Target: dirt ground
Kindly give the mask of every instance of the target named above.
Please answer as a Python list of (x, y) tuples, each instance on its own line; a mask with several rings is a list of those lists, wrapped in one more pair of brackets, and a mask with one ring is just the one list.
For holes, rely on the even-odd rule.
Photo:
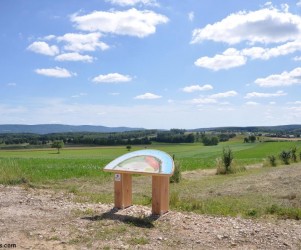
[[(126, 209), (117, 211), (113, 209), (113, 204), (103, 204), (75, 203), (71, 194), (44, 189), (34, 189), (17, 186), (6, 186), (0, 185), (0, 245), (3, 249), (10, 244), (16, 244), (16, 249), (301, 249), (301, 221), (293, 220), (286, 220), (248, 219), (228, 217), (216, 217), (191, 213), (183, 213), (172, 211), (160, 217), (152, 217), (150, 208), (136, 205)], [(279, 182), (279, 178), (289, 182), (284, 173), (273, 172), (270, 178)], [(291, 178), (296, 178), (296, 173), (294, 174), (290, 171)], [(300, 184), (300, 179), (294, 181)], [(296, 168), (299, 173), (300, 178), (300, 170)], [(210, 171), (205, 173), (211, 175)], [(261, 185), (266, 185), (262, 181)]]

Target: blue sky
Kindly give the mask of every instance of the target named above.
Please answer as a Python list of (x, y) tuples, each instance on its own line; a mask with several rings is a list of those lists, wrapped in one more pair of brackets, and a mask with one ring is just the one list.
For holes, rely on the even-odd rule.
[(73, 0), (0, 0), (0, 48), (1, 52), (0, 99), (0, 124), (37, 124), (54, 123), (78, 125), (86, 124), (91, 125), (142, 127), (147, 128), (197, 128), (206, 127), (296, 124), (301, 124), (301, 97), (300, 93), (301, 73), (301, 1), (275, 1), (271, 2), (257, 1), (188, 0), (184, 1), (164, 0), (91, 0), (87, 1)]

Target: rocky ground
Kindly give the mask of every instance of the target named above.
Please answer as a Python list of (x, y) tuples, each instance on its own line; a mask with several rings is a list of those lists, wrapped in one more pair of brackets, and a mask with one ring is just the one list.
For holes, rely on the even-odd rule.
[(82, 204), (73, 202), (72, 196), (48, 190), (33, 189), (21, 187), (0, 186), (0, 246), (6, 244), (16, 244), (17, 249), (301, 249), (301, 222), (292, 220), (281, 220), (269, 221), (261, 219), (255, 220), (227, 217), (216, 217), (191, 213), (181, 213), (172, 211), (158, 218), (152, 217), (150, 208), (141, 206), (133, 206), (124, 210), (112, 210), (113, 204)]

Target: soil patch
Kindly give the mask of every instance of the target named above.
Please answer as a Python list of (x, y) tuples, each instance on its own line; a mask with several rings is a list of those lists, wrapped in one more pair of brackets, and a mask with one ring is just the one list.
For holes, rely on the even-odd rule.
[(151, 208), (142, 206), (133, 206), (124, 210), (112, 210), (114, 204), (85, 204), (73, 202), (72, 194), (40, 189), (28, 189), (18, 186), (13, 187), (0, 185), (0, 244), (16, 244), (18, 249), (230, 249), (301, 249), (301, 221), (285, 220), (268, 221), (264, 220), (255, 220), (227, 217), (217, 217), (187, 213), (181, 213), (172, 211), (158, 218), (151, 216)]

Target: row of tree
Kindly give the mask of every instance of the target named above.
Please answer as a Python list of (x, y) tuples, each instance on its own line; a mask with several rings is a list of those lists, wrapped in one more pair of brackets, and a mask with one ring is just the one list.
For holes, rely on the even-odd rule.
[(254, 143), (256, 140), (256, 136), (255, 135), (251, 135), (249, 136), (244, 138), (244, 143), (251, 143), (249, 142)]
[(30, 134), (10, 133), (0, 134), (0, 144), (11, 145), (50, 145), (55, 141), (61, 141), (66, 145), (90, 145), (103, 146), (126, 145), (145, 145), (153, 143), (151, 142), (172, 143), (189, 143), (200, 142), (207, 146), (213, 145), (217, 145), (219, 142), (226, 141), (235, 136), (235, 134), (228, 134), (224, 133), (218, 134), (209, 134), (204, 132), (190, 133), (182, 129), (172, 129), (168, 131), (147, 130), (112, 133), (103, 133), (81, 132), (59, 133), (41, 135), (37, 134)]
[(73, 145), (127, 145), (150, 144), (151, 142), (150, 138), (154, 135), (154, 131), (150, 130), (145, 131), (136, 131), (117, 133), (89, 133), (85, 132), (71, 133), (59, 133), (42, 135), (34, 134), (11, 134), (13, 133), (0, 134), (0, 144), (13, 145), (20, 144), (39, 145), (43, 145), (50, 144), (55, 141), (62, 141), (66, 144)]
[(192, 133), (187, 134), (183, 134), (171, 132), (159, 132), (156, 137), (152, 138), (152, 140), (157, 142), (172, 143), (191, 143), (195, 142), (195, 135)]
[(236, 136), (236, 134), (235, 133), (231, 133), (227, 134), (226, 133), (216, 134), (207, 134), (203, 133), (200, 138), (201, 142), (206, 146), (211, 146), (218, 145), (219, 142), (223, 142), (227, 141), (232, 138)]

